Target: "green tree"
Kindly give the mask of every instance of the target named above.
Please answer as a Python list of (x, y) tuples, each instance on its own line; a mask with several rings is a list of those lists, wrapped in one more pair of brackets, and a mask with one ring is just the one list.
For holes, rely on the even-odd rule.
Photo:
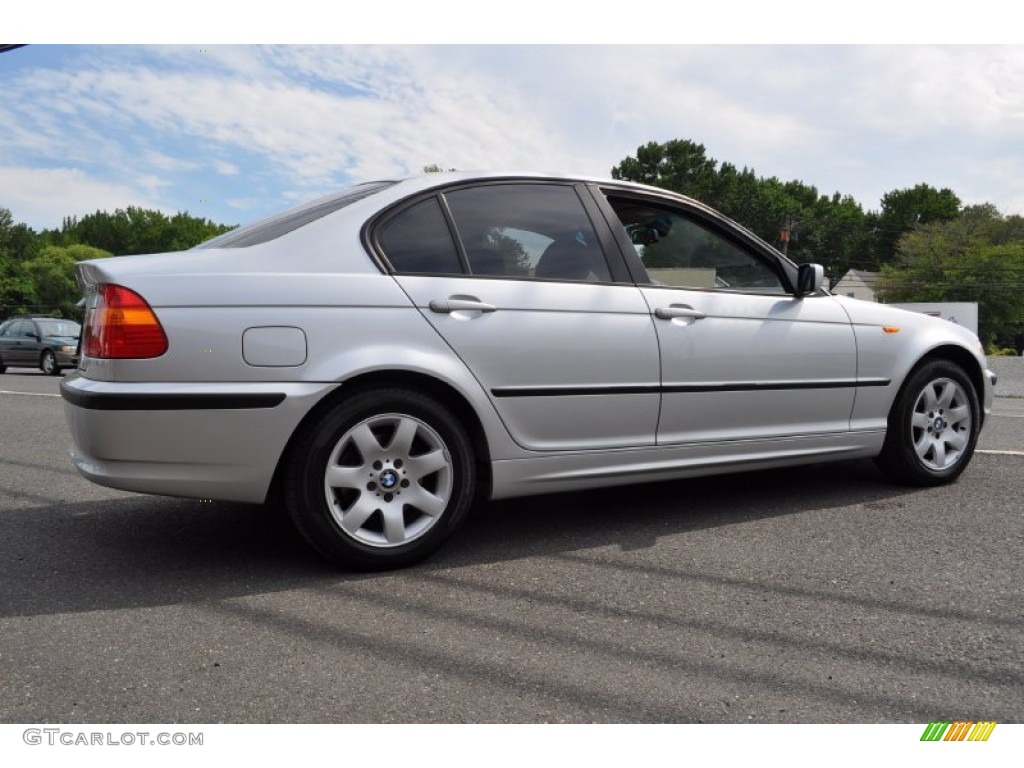
[(48, 233), (51, 244), (64, 246), (76, 243), (86, 244), (119, 255), (129, 255), (175, 251), (187, 249), (233, 228), (180, 212), (171, 217), (159, 211), (130, 206), (125, 209), (116, 209), (114, 213), (98, 211), (78, 219), (73, 217), (66, 218), (59, 233)]
[(651, 142), (638, 148), (635, 157), (629, 156), (610, 171), (614, 179), (628, 180), (659, 187), (693, 197), (714, 207), (716, 197), (717, 161), (707, 157), (705, 147), (690, 140), (672, 140), (662, 144)]
[[(883, 197), (880, 211), (866, 211), (852, 197), (836, 192), (830, 196), (799, 180), (783, 181), (775, 177), (758, 177), (754, 170), (709, 158), (704, 146), (691, 140), (676, 140), (663, 143), (648, 142), (612, 169), (612, 177), (657, 186), (694, 197), (745, 226), (761, 238), (785, 250), (794, 261), (814, 261), (823, 264), (834, 282), (850, 268), (877, 269), (879, 264), (893, 262), (900, 237), (915, 228), (935, 222), (955, 220), (960, 214), (960, 199), (948, 188), (938, 189), (923, 183), (907, 189), (892, 190)], [(999, 219), (1000, 242), (1017, 242), (1024, 231), (1023, 217)], [(975, 213), (985, 219), (984, 210)]]
[(868, 216), (858, 202), (848, 195), (844, 196), (837, 192), (830, 197), (820, 196), (813, 206), (803, 212), (801, 224), (802, 235), (798, 243), (801, 248), (799, 253), (806, 256), (805, 260), (823, 264), (829, 277), (833, 282), (837, 281), (851, 268), (875, 269), (871, 256), (872, 234)]
[(662, 144), (651, 142), (638, 148), (635, 156), (629, 156), (612, 169), (612, 177), (661, 187), (696, 198), (741, 224), (766, 241), (786, 250), (787, 254), (796, 261), (818, 261), (829, 266), (831, 274), (837, 279), (852, 265), (870, 258), (871, 234), (867, 215), (853, 198), (836, 193), (831, 196), (821, 195), (815, 187), (798, 180), (782, 181), (775, 177), (758, 177), (753, 169), (745, 167), (741, 170), (732, 164), (709, 158), (703, 145), (687, 140), (675, 140)]
[(906, 233), (898, 243), (895, 263), (884, 266), (878, 292), (886, 302), (977, 302), (979, 306), (979, 335), (986, 345), (1012, 346), (1024, 330), (1024, 238), (1010, 240), (1019, 223), (1002, 217), (992, 205), (967, 207), (955, 220), (931, 222)]
[(0, 319), (8, 312), (5, 308), (25, 305), (31, 303), (32, 287), (30, 279), (24, 274), (23, 264), (33, 257), (40, 247), (39, 239), (35, 232), (23, 224), (14, 222), (12, 213), (7, 208), (0, 208)]
[(938, 190), (924, 182), (911, 188), (890, 191), (882, 196), (881, 207), (877, 222), (877, 234), (876, 255), (880, 263), (890, 263), (896, 255), (896, 246), (902, 236), (915, 227), (938, 221), (951, 221), (959, 217), (961, 203), (959, 199), (948, 187)]
[(93, 247), (79, 244), (75, 244), (68, 246), (44, 246), (35, 257), (23, 265), (24, 274), (32, 286), (32, 304), (49, 306), (58, 309), (63, 316), (71, 316), (75, 314), (75, 306), (81, 297), (81, 292), (75, 278), (75, 264), (79, 261), (108, 257), (110, 253)]

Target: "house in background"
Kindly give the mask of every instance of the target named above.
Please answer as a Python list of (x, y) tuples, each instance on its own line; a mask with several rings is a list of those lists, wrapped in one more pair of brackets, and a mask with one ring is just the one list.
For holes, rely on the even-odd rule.
[(875, 289), (882, 273), (851, 269), (831, 288), (832, 294), (869, 301), (876, 301)]

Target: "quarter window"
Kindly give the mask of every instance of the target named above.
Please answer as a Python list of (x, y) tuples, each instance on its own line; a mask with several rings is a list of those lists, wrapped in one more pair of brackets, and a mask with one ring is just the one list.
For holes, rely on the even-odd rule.
[(399, 212), (386, 221), (379, 231), (378, 241), (382, 250), (396, 272), (408, 274), (463, 274), (463, 269), (450, 232), (437, 199), (432, 197)]
[(776, 271), (764, 260), (704, 225), (676, 211), (625, 198), (609, 198), (610, 202), (652, 280), (661, 285), (693, 288), (734, 290), (781, 295), (786, 292)]
[(610, 281), (610, 272), (593, 227), (574, 188), (566, 185), (525, 184), (500, 184), (453, 191), (445, 195), (472, 274), (477, 275), (597, 282)]

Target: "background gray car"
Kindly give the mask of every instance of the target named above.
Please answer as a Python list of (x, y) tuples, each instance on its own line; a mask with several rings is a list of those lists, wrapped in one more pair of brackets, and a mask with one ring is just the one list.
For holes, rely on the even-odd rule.
[(62, 369), (75, 367), (75, 356), (81, 327), (76, 321), (49, 317), (15, 317), (0, 324), (0, 373), (5, 372), (8, 366), (16, 366), (38, 368), (49, 375), (58, 375)]
[(897, 481), (922, 485), (952, 481), (966, 467), (992, 399), (993, 382), (976, 336), (945, 321), (827, 294), (820, 265), (797, 266), (752, 234), (695, 201), (653, 188), (611, 181), (530, 175), (432, 174), (411, 179), (363, 184), (221, 236), (188, 252), (83, 262), (77, 270), (88, 300), (81, 370), (62, 384), (78, 470), (94, 482), (128, 490), (256, 502), (280, 488), (298, 528), (317, 550), (347, 567), (380, 568), (409, 564), (435, 551), (460, 525), (475, 500), (869, 456)]

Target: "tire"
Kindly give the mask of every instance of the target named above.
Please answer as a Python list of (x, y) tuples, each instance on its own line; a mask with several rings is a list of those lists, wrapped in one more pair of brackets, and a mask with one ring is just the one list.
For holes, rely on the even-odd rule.
[(887, 433), (882, 452), (875, 460), (879, 467), (892, 481), (913, 486), (933, 486), (952, 482), (963, 472), (973, 455), (981, 424), (981, 414), (977, 392), (969, 377), (959, 365), (945, 360), (933, 360), (922, 365), (909, 376), (896, 399), (889, 416)]
[(57, 376), (60, 372), (60, 368), (57, 362), (55, 354), (52, 350), (46, 349), (43, 353), (40, 360), (40, 367), (42, 371), (48, 375)]
[(333, 408), (324, 418), (314, 420), (298, 437), (288, 465), (285, 482), (285, 500), (293, 522), (304, 538), (319, 552), (343, 568), (366, 571), (400, 568), (419, 561), (434, 553), (460, 527), (472, 505), (475, 485), (475, 466), (469, 440), (459, 422), (443, 404), (418, 392), (398, 388), (357, 392)]
[(0, 358), (0, 374), (2, 374), (6, 372), (7, 367), (2, 358)]

